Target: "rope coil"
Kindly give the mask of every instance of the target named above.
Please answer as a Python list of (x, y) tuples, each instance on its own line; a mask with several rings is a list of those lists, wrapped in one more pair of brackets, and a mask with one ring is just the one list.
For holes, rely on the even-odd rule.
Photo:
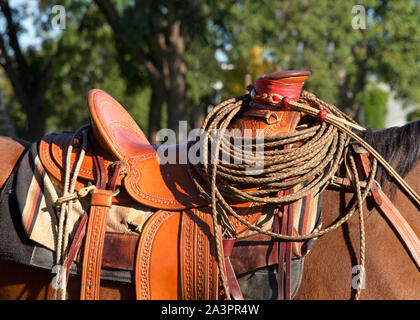
[[(366, 130), (337, 108), (317, 98), (311, 93), (303, 91), (298, 102), (291, 101), (285, 97), (275, 94), (265, 97), (270, 105), (260, 105), (254, 102), (251, 95), (247, 95), (227, 100), (215, 107), (207, 116), (201, 129), (205, 132), (202, 164), (190, 165), (189, 172), (196, 186), (203, 195), (207, 197), (212, 206), (213, 219), (219, 272), (224, 291), (229, 300), (229, 289), (222, 265), (223, 254), (220, 243), (221, 233), (230, 236), (236, 235), (236, 230), (228, 218), (230, 214), (250, 229), (277, 239), (287, 241), (302, 241), (313, 238), (317, 238), (339, 227), (351, 218), (355, 212), (359, 211), (360, 241), (360, 263), (364, 268), (365, 260), (365, 243), (363, 211), (363, 204), (374, 181), (378, 160), (403, 187), (408, 189), (408, 193), (420, 204), (420, 198), (379, 154), (352, 130), (362, 131)], [(264, 230), (248, 222), (235, 212), (226, 199), (235, 199), (248, 202), (271, 203), (286, 203), (298, 200), (308, 195), (322, 192), (331, 182), (344, 158), (349, 165), (353, 185), (355, 189), (356, 203), (340, 220), (322, 230), (299, 236), (289, 236)], [(312, 125), (300, 128), (295, 132), (278, 136), (256, 137), (239, 137), (230, 135), (228, 128), (234, 118), (247, 107), (278, 110), (278, 106), (286, 107), (287, 109), (304, 113), (320, 121)], [(373, 157), (371, 174), (363, 191), (358, 177), (358, 173), (352, 153), (348, 148), (352, 140), (361, 144)], [(242, 139), (242, 145), (251, 144), (250, 150), (240, 152), (231, 142), (236, 139)], [(314, 178), (296, 192), (288, 192), (278, 195), (278, 191), (290, 189), (308, 180), (308, 178)], [(263, 164), (262, 173), (249, 176), (250, 168), (258, 163)], [(258, 157), (251, 150), (257, 150), (257, 143), (263, 143), (264, 151)], [(208, 151), (210, 144), (216, 144), (216, 150), (210, 155)], [(355, 298), (359, 299), (361, 288), (359, 284)], [(284, 147), (297, 142), (301, 143), (291, 148)], [(228, 134), (213, 135), (214, 130)], [(201, 180), (207, 185), (207, 189), (203, 188)], [(228, 164), (221, 159), (231, 159)], [(249, 155), (253, 156), (253, 161), (249, 162)], [(240, 188), (246, 186), (246, 190)]]

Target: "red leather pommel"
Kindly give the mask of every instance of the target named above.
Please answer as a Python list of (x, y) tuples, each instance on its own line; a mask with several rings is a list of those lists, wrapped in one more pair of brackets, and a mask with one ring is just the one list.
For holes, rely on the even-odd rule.
[[(282, 97), (287, 97), (288, 101), (298, 101), (305, 81), (310, 75), (310, 71), (302, 71), (291, 70), (287, 71), (282, 71), (264, 75), (257, 79), (254, 87), (255, 93), (255, 102), (267, 105), (274, 102), (279, 102), (277, 97), (272, 94), (276, 94)], [(271, 97), (270, 102), (265, 98)]]

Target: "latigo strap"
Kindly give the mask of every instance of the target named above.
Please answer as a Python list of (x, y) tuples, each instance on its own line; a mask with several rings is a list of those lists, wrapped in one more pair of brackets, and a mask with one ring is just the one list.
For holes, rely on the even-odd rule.
[(95, 300), (99, 299), (100, 279), (101, 264), (104, 240), (109, 209), (112, 201), (112, 190), (104, 190), (96, 189), (92, 195), (91, 205), (88, 225), (85, 243), (82, 272), (81, 294), (80, 298), (83, 300)]

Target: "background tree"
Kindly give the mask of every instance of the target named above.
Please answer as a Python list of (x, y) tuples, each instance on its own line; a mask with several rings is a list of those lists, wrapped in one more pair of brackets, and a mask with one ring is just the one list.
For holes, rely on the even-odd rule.
[[(267, 71), (264, 66), (272, 67), (271, 71), (284, 69), (309, 69), (312, 73), (306, 84), (307, 89), (314, 92), (320, 97), (340, 107), (348, 114), (364, 125), (364, 113), (373, 115), (373, 107), (368, 111), (363, 111), (363, 107), (368, 108), (372, 95), (363, 93), (368, 90), (369, 80), (374, 76), (376, 82), (386, 83), (405, 104), (419, 104), (420, 51), (416, 48), (420, 38), (420, 29), (416, 21), (420, 21), (420, 8), (417, 1), (380, 1), (376, 0), (354, 1), (311, 0), (299, 1), (286, 0), (274, 2), (265, 0), (257, 2), (249, 0), (242, 0), (231, 8), (223, 38), (225, 44), (222, 49), (227, 63), (233, 65), (227, 74), (225, 91), (238, 94), (247, 75), (253, 80)], [(264, 48), (259, 54), (260, 68), (256, 73), (252, 61), (256, 48)], [(377, 111), (377, 117), (383, 117), (383, 111), (380, 107)], [(416, 112), (411, 112), (411, 119), (415, 118)], [(363, 24), (359, 19), (365, 19)]]
[(45, 132), (46, 105), (45, 100), (45, 93), (48, 87), (50, 78), (53, 72), (56, 60), (53, 57), (59, 53), (61, 47), (59, 43), (52, 43), (46, 39), (43, 44), (42, 49), (38, 50), (29, 47), (26, 53), (24, 53), (18, 39), (22, 29), (20, 22), (25, 14), (24, 8), (11, 8), (8, 1), (0, 0), (0, 6), (4, 28), (0, 34), (0, 64), (3, 68), (13, 88), (15, 95), (21, 106), (27, 118), (32, 121), (26, 121), (26, 126), (16, 133), (26, 139), (32, 139), (34, 137), (39, 137)]
[[(416, 45), (420, 40), (420, 29), (417, 23), (420, 18), (420, 8), (417, 1), (379, 1), (375, 0), (357, 1), (284, 1), (275, 3), (276, 8), (272, 10), (276, 24), (271, 36), (271, 49), (268, 53), (278, 60), (283, 68), (303, 68), (313, 71), (307, 86), (320, 97), (338, 105), (352, 117), (362, 122), (361, 111), (364, 104), (360, 96), (367, 88), (369, 77), (375, 75), (377, 82), (388, 83), (398, 98), (419, 104), (420, 100), (418, 88), (420, 84), (420, 52)], [(361, 12), (351, 10), (357, 5), (362, 5), (366, 12), (366, 29), (358, 28), (356, 15)]]
[[(5, 64), (5, 70), (11, 69), (7, 76), (11, 81), (2, 86), (3, 104), (14, 123), (16, 136), (32, 141), (49, 132), (74, 129), (88, 122), (88, 114), (86, 110), (86, 95), (88, 90), (96, 87), (105, 90), (117, 98), (147, 131), (147, 117), (149, 97), (149, 90), (145, 80), (146, 76), (141, 66), (120, 54), (113, 40), (112, 33), (102, 15), (95, 5), (86, 1), (41, 1), (37, 11), (31, 6), (29, 14), (24, 2), (11, 9), (11, 14), (17, 34), (21, 36), (26, 31), (22, 23), (32, 14), (33, 30), (40, 41), (40, 45), (26, 47), (18, 40), (16, 47), (20, 50), (24, 63), (29, 64), (28, 71), (20, 71), (13, 50), (3, 61), (9, 60), (11, 67)], [(53, 29), (51, 23), (53, 18), (52, 7), (59, 4), (66, 8), (66, 28), (62, 30)], [(26, 82), (35, 83), (32, 91), (25, 89)], [(0, 33), (2, 41), (8, 41), (8, 33)], [(24, 79), (19, 82), (11, 79)]]
[(205, 34), (206, 26), (206, 11), (208, 7), (204, 1), (160, 1), (154, 0), (129, 2), (125, 1), (95, 0), (113, 31), (115, 39), (143, 66), (147, 72), (151, 89), (151, 97), (149, 115), (149, 137), (153, 140), (154, 134), (161, 126), (161, 120), (163, 104), (166, 103), (167, 111), (167, 127), (174, 130), (178, 128), (179, 120), (187, 120), (187, 107), (186, 78), (187, 68), (185, 57), (187, 38), (193, 39)]

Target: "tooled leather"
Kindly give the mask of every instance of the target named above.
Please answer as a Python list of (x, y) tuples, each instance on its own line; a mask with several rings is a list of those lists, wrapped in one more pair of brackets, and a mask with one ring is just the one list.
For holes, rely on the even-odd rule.
[[(148, 161), (156, 161), (155, 165), (160, 169), (155, 152), (143, 153), (126, 158), (127, 155), (133, 155), (136, 148), (128, 150), (107, 148), (118, 158), (128, 160), (128, 174), (124, 182), (125, 188), (136, 201), (156, 208), (177, 210), (191, 209), (186, 211), (182, 213), (182, 223), (186, 225), (181, 231), (180, 235), (182, 267), (179, 272), (183, 278), (181, 290), (183, 296), (187, 299), (198, 299), (202, 296), (206, 299), (217, 299), (218, 280), (215, 248), (212, 240), (212, 225), (211, 216), (204, 208), (190, 209), (197, 206), (207, 205), (207, 200), (203, 202), (188, 175), (183, 180), (176, 179), (168, 182), (178, 188), (181, 187), (180, 191), (185, 193), (185, 197), (179, 194), (168, 197), (161, 195), (161, 187), (167, 188), (168, 183), (162, 175), (160, 170), (149, 170), (144, 164)], [(136, 260), (136, 292), (141, 299), (152, 299), (150, 278), (151, 258), (152, 251), (160, 249), (153, 246), (154, 240), (161, 226), (171, 217), (181, 212), (160, 212), (152, 217), (141, 235)], [(118, 145), (114, 135), (121, 128), (136, 132), (137, 128), (127, 124), (122, 120), (114, 119), (110, 122), (103, 122), (92, 120), (95, 135), (103, 147)], [(280, 121), (270, 126), (264, 125), (260, 119), (243, 119), (237, 123), (238, 127), (256, 129), (265, 128), (265, 135), (273, 135), (277, 132), (288, 132), (294, 129), (298, 121), (292, 124), (287, 122), (284, 117), (280, 117)], [(84, 286), (88, 286), (85, 296), (89, 298), (96, 298), (98, 293), (95, 289), (95, 285), (89, 283), (99, 283), (100, 272), (85, 272), (85, 278), (90, 282), (83, 282)], [(99, 237), (91, 237), (87, 244), (87, 252), (102, 251), (101, 244), (102, 231), (97, 225), (91, 233), (100, 233)], [(83, 262), (90, 264), (85, 268), (100, 271), (101, 260), (91, 255)], [(157, 178), (156, 183), (150, 191), (143, 186), (141, 180), (147, 174), (153, 175)], [(44, 148), (45, 157), (50, 165), (54, 164), (55, 172), (61, 179), (62, 171), (52, 158), (49, 149)], [(63, 152), (55, 149), (56, 153), (53, 157), (57, 158), (58, 165), (63, 163)], [(105, 207), (93, 207), (94, 216), (105, 212)], [(258, 213), (246, 215), (249, 221), (256, 221)], [(183, 173), (188, 174), (186, 167), (181, 167)], [(201, 228), (195, 219), (202, 219)], [(101, 129), (110, 130), (111, 134), (105, 133)], [(90, 166), (82, 167), (82, 172)]]
[[(174, 170), (166, 168), (160, 166), (156, 151), (150, 146), (149, 150), (145, 149), (145, 153), (139, 154), (127, 160), (127, 175), (123, 182), (126, 190), (133, 199), (145, 205), (161, 209), (179, 210), (198, 206), (207, 205), (207, 202), (199, 193), (189, 176), (187, 165), (170, 165), (178, 167)], [(65, 153), (72, 135), (71, 133), (65, 133), (61, 134), (52, 134), (48, 135), (41, 140), (39, 148), (39, 153), (41, 161), (49, 174), (50, 174), (58, 181), (64, 181)], [(93, 162), (91, 154), (88, 148), (81, 166), (78, 180), (77, 180), (75, 189), (78, 190), (86, 186), (89, 181), (94, 181), (95, 176)], [(172, 171), (177, 173), (176, 179), (170, 176), (164, 177), (161, 176), (161, 170)], [(108, 173), (108, 167), (114, 162), (104, 158), (105, 169)], [(72, 153), (71, 164), (72, 169), (76, 161), (76, 153)], [(175, 195), (167, 186), (172, 186), (177, 189)], [(152, 183), (143, 183), (145, 177), (154, 182)], [(121, 185), (120, 179), (116, 185)]]
[(161, 261), (156, 261), (152, 254), (157, 250), (164, 251), (166, 248), (156, 246), (155, 241), (161, 229), (170, 218), (181, 215), (179, 223), (173, 224), (171, 233), (177, 233), (178, 253), (178, 261), (173, 262), (172, 271), (179, 279), (180, 286), (178, 298), (187, 300), (194, 299), (217, 299), (218, 284), (218, 273), (213, 239), (211, 215), (200, 210), (193, 209), (181, 212), (158, 211), (145, 225), (140, 238), (136, 260), (135, 278), (137, 299), (145, 300), (154, 299), (153, 292), (153, 288), (157, 285), (158, 279), (152, 277), (152, 268), (158, 268)]
[[(136, 297), (140, 300), (148, 300), (152, 299), (151, 276), (152, 259), (151, 259), (153, 248), (154, 240), (159, 229), (168, 219), (178, 212), (162, 211), (157, 211), (146, 223), (142, 231), (139, 241), (138, 249), (136, 258), (135, 275)], [(165, 250), (165, 248), (160, 248), (161, 250)]]
[[(124, 185), (128, 193), (137, 201), (146, 205), (161, 209), (179, 210), (206, 205), (209, 203), (200, 195), (189, 175), (187, 165), (181, 164), (170, 164), (162, 166), (175, 166), (170, 170), (166, 167), (161, 167), (156, 153), (148, 153), (150, 154), (136, 156), (127, 160), (129, 173), (124, 180)], [(173, 175), (162, 176), (162, 170), (171, 171)], [(152, 180), (153, 184), (142, 182)]]
[[(251, 109), (243, 114), (243, 118), (239, 119), (228, 128), (231, 130), (238, 129), (242, 132), (244, 132), (246, 128), (252, 131), (253, 136), (257, 134), (257, 129), (264, 130), (264, 136), (274, 136), (283, 133), (294, 132), (301, 118), (301, 114), (293, 111), (271, 111), (277, 114), (278, 121), (270, 124), (261, 120), (262, 118), (266, 120), (266, 113), (262, 110), (255, 112)], [(261, 215), (262, 209), (256, 212), (252, 208), (257, 205), (254, 203), (241, 204), (241, 206), (245, 208), (234, 208), (238, 211), (238, 213), (248, 207), (248, 210), (254, 212), (244, 215), (243, 218), (251, 223), (255, 223)], [(233, 223), (238, 233), (244, 232), (248, 227), (239, 222), (236, 218), (229, 216), (229, 220)]]
[(111, 196), (112, 192), (106, 191), (108, 192), (101, 192), (104, 190), (95, 190), (97, 191), (93, 193), (91, 199), (91, 206), (99, 206), (110, 207), (112, 203), (112, 200), (111, 202), (112, 197)]
[[(103, 202), (104, 199), (100, 199), (100, 203), (105, 205), (92, 205), (90, 211), (86, 236), (83, 260), (81, 290), (81, 300), (95, 300), (99, 299), (100, 279), (100, 274), (102, 262), (102, 257), (105, 233), (109, 209), (110, 206)], [(111, 203), (112, 191), (108, 190), (94, 190), (93, 197), (97, 194), (101, 197), (109, 197), (108, 203)]]
[(181, 255), (180, 266), (180, 270), (183, 270), (181, 274), (181, 299), (188, 300), (212, 300), (217, 299), (218, 291), (217, 283), (218, 279), (218, 271), (214, 243), (214, 239), (212, 219), (211, 213), (204, 210), (190, 209), (192, 210), (183, 211), (182, 216), (182, 222), (180, 245)]
[[(39, 156), (41, 161), (47, 172), (51, 175), (58, 181), (64, 181), (65, 167), (65, 160), (67, 149), (73, 134), (71, 133), (63, 133), (61, 134), (50, 134), (41, 139), (39, 146)], [(84, 157), (79, 173), (75, 188), (77, 190), (86, 186), (88, 181), (94, 181), (94, 173), (92, 155), (88, 146), (88, 149)], [(75, 167), (75, 162), (77, 161), (75, 152), (73, 152), (71, 158), (71, 164), (70, 166), (72, 174)], [(108, 173), (108, 168), (113, 162), (108, 159), (104, 159), (105, 169)], [(120, 180), (118, 183), (121, 184)]]
[[(157, 154), (139, 127), (123, 107), (113, 98), (105, 92), (96, 89), (90, 91), (88, 95), (88, 105), (91, 116), (94, 134), (104, 148), (113, 154), (116, 158), (127, 162), (128, 166), (127, 170), (128, 174), (124, 182), (126, 188), (131, 197), (137, 201), (146, 205), (161, 209), (182, 209), (208, 204), (199, 194), (188, 174), (186, 166), (182, 165), (175, 171), (181, 170), (184, 174), (173, 180), (169, 177), (163, 177), (161, 172), (165, 167), (160, 165)], [(148, 175), (152, 176), (153, 183), (143, 182)], [(175, 195), (172, 188), (179, 187)]]
[[(239, 216), (251, 224), (255, 224), (261, 216), (264, 207), (265, 206), (254, 202), (253, 203), (236, 205), (232, 205), (232, 209), (233, 207), (235, 211)], [(229, 215), (229, 219), (235, 228), (238, 233), (242, 233), (248, 229), (248, 227), (242, 223), (237, 219), (233, 216)]]
[(127, 132), (127, 139), (134, 135), (138, 143), (150, 144), (140, 128), (120, 103), (104, 91), (97, 89), (89, 90), (88, 97), (88, 106), (92, 122), (91, 120), (95, 137), (99, 140), (100, 144), (120, 160), (125, 160), (129, 152), (130, 154), (133, 150), (123, 148), (121, 143), (125, 141), (119, 141), (116, 136), (117, 129), (123, 128), (122, 132)]

